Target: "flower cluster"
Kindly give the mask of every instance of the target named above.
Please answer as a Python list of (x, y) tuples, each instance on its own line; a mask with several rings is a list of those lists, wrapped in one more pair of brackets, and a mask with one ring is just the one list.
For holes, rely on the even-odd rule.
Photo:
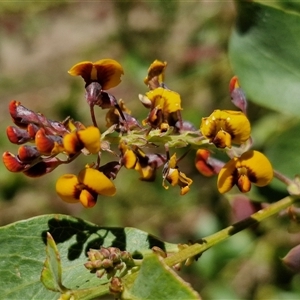
[[(190, 190), (193, 180), (180, 170), (178, 165), (183, 157), (177, 159), (176, 151), (170, 155), (169, 148), (188, 147), (187, 153), (191, 147), (197, 149), (195, 163), (197, 170), (205, 176), (212, 176), (218, 174), (217, 186), (220, 193), (226, 193), (235, 185), (243, 192), (249, 192), (252, 183), (258, 186), (266, 186), (273, 179), (273, 169), (268, 159), (260, 152), (252, 150), (251, 126), (247, 116), (247, 101), (236, 76), (230, 81), (229, 89), (232, 102), (239, 110), (215, 110), (209, 117), (203, 117), (198, 130), (182, 117), (181, 95), (167, 87), (164, 81), (167, 63), (157, 60), (151, 64), (144, 82), (149, 90), (145, 93), (137, 96), (148, 112), (147, 116), (140, 122), (133, 116), (123, 100), (118, 100), (107, 90), (120, 84), (124, 68), (114, 59), (103, 59), (93, 63), (86, 60), (75, 65), (68, 71), (71, 76), (80, 76), (84, 79), (85, 97), (91, 115), (91, 123), (88, 127), (70, 117), (60, 122), (48, 119), (42, 114), (29, 110), (19, 102), (14, 100), (9, 103), (9, 112), (15, 125), (7, 127), (6, 133), (10, 142), (19, 145), (18, 154), (13, 154), (7, 151), (3, 155), (3, 163), (10, 172), (21, 172), (30, 177), (37, 177), (47, 174), (62, 164), (70, 163), (81, 155), (93, 155), (94, 159), (91, 163), (85, 166), (76, 174), (64, 174), (57, 180), (56, 190), (61, 199), (69, 203), (80, 203), (85, 207), (92, 207), (96, 204), (98, 195), (112, 196), (117, 192), (113, 181), (122, 167), (137, 171), (141, 181), (155, 181), (157, 170), (161, 168), (162, 186), (167, 189), (171, 186), (179, 186), (181, 195), (185, 195)], [(97, 123), (94, 108), (96, 106), (106, 109), (106, 129), (101, 131)], [(227, 153), (230, 159), (227, 163), (218, 160), (211, 156), (213, 148)], [(114, 159), (105, 164), (100, 163), (103, 151), (109, 153)]]

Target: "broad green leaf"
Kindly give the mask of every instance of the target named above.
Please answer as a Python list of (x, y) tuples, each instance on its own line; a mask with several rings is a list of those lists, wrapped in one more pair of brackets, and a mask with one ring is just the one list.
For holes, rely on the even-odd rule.
[[(130, 282), (122, 296), (122, 299), (132, 299), (130, 300), (139, 299), (172, 300), (201, 299), (199, 295), (170, 268), (168, 267), (158, 255), (150, 254), (145, 257), (137, 277), (132, 286)], [(126, 287), (126, 280), (125, 285)]]
[[(0, 228), (0, 242), (1, 246), (0, 259), (0, 294), (2, 299), (41, 299), (46, 300), (59, 298), (59, 292), (54, 292), (45, 288), (40, 279), (44, 263), (46, 259), (46, 254), (47, 232), (51, 234), (56, 244), (61, 257), (62, 277), (62, 283), (66, 288), (74, 290), (81, 289), (88, 289), (109, 282), (106, 278), (100, 279), (88, 272), (84, 265), (87, 260), (86, 253), (90, 248), (98, 248), (101, 246), (107, 247), (112, 246), (128, 251), (135, 257), (140, 257), (152, 252), (151, 247), (157, 246), (167, 251), (173, 252), (177, 252), (177, 245), (165, 243), (159, 240), (145, 232), (132, 228), (113, 228), (101, 227), (70, 216), (60, 215), (45, 215), (18, 222)], [(105, 293), (103, 290), (98, 293)]]
[(300, 15), (251, 1), (237, 1), (237, 21), (229, 42), (229, 56), (234, 72), (239, 78), (241, 85), (247, 96), (247, 98), (263, 106), (288, 114), (299, 116), (300, 104), (300, 38)]
[(53, 238), (50, 233), (47, 233), (47, 241), (46, 252), (47, 256), (45, 261), (44, 266), (41, 277), (41, 279), (43, 283), (47, 288), (48, 289), (59, 292), (63, 291), (65, 289), (62, 284), (61, 279), (61, 272), (62, 274), (61, 263), (60, 255), (59, 253), (55, 242)]
[[(272, 164), (274, 169), (278, 170), (280, 173), (284, 174), (292, 179), (298, 174), (300, 174), (300, 161), (298, 155), (300, 148), (299, 132), (300, 132), (300, 123), (279, 134), (271, 139), (267, 144), (266, 148), (265, 153), (270, 160)], [(286, 187), (283, 183), (278, 180), (274, 179), (272, 183), (274, 187), (283, 191), (286, 191)]]

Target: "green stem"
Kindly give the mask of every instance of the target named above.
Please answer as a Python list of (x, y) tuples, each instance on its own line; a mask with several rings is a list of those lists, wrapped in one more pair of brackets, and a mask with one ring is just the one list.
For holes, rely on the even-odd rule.
[(60, 298), (57, 300), (76, 300), (78, 299), (83, 300), (87, 300), (94, 299), (101, 296), (106, 295), (109, 293), (109, 284), (111, 283), (108, 283), (97, 286), (96, 286), (89, 288), (74, 290), (69, 290), (61, 294)]
[(225, 240), (231, 236), (251, 226), (256, 224), (290, 206), (300, 200), (299, 196), (288, 196), (272, 204), (265, 208), (260, 210), (249, 217), (226, 228), (216, 233), (206, 237), (202, 239), (202, 243), (194, 244), (183, 250), (169, 257), (165, 258), (165, 263), (169, 266), (173, 266), (179, 263), (186, 261), (187, 259), (200, 254), (207, 250), (213, 246)]
[(189, 145), (197, 150), (200, 146), (208, 147), (209, 141), (201, 137), (195, 133), (171, 134), (166, 134), (162, 135), (159, 130), (153, 130), (150, 135), (145, 135), (145, 131), (132, 131), (123, 137), (119, 136), (113, 136), (105, 134), (105, 131), (102, 135), (106, 136), (102, 139), (112, 144), (119, 144), (121, 140), (125, 140), (127, 145), (135, 145), (141, 147), (148, 146), (149, 144), (156, 145), (163, 145), (168, 144), (169, 148), (180, 147), (185, 147)]

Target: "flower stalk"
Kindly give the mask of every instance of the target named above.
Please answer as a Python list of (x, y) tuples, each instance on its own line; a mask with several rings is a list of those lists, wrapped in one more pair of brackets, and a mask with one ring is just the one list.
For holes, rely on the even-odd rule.
[(288, 196), (258, 211), (247, 218), (231, 225), (218, 232), (201, 239), (201, 243), (197, 243), (192, 245), (173, 255), (165, 258), (165, 263), (169, 266), (174, 266), (187, 260), (188, 259), (203, 253), (204, 252), (215, 245), (246, 229), (253, 225), (257, 224), (269, 217), (273, 216), (292, 205), (300, 201), (300, 196)]

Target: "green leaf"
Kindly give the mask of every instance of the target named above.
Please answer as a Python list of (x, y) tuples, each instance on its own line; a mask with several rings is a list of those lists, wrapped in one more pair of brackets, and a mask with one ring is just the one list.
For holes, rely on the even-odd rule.
[[(300, 148), (299, 132), (300, 132), (300, 123), (278, 134), (271, 139), (267, 144), (266, 148), (265, 153), (271, 162), (274, 169), (278, 170), (280, 173), (284, 174), (292, 179), (298, 174), (300, 174), (300, 163), (299, 158), (297, 154)], [(274, 179), (271, 185), (274, 187), (283, 191), (286, 191), (286, 185), (279, 181)]]
[(62, 272), (60, 255), (57, 248), (56, 244), (53, 238), (50, 233), (47, 233), (47, 245), (46, 250), (47, 256), (41, 276), (41, 280), (42, 282), (46, 287), (48, 289), (59, 292), (60, 292), (66, 289), (62, 286), (61, 278), (61, 274)]
[(300, 15), (251, 1), (237, 1), (237, 24), (231, 36), (229, 44), (229, 56), (234, 72), (239, 78), (241, 85), (247, 96), (247, 98), (263, 106), (285, 113), (299, 117), (300, 103), (299, 99), (300, 95), (300, 34)]
[[(136, 258), (144, 256), (145, 254), (150, 253), (153, 246), (157, 246), (168, 252), (178, 252), (177, 245), (165, 243), (145, 232), (132, 228), (113, 228), (101, 227), (83, 220), (63, 215), (44, 215), (8, 225), (0, 228), (0, 242), (1, 246), (0, 259), (0, 277), (1, 281), (0, 290), (1, 299), (41, 299), (46, 300), (59, 298), (60, 293), (51, 291), (45, 288), (40, 279), (46, 256), (47, 232), (51, 234), (56, 244), (61, 257), (62, 279), (62, 284), (67, 288), (72, 290), (85, 289), (90, 289), (109, 282), (107, 278), (100, 279), (85, 269), (84, 264), (87, 260), (86, 252), (91, 248), (97, 249), (101, 246), (107, 247), (112, 246), (129, 251)], [(55, 269), (56, 283), (60, 281), (58, 276), (59, 272), (59, 266), (54, 262), (50, 263)], [(103, 294), (109, 290), (107, 284), (104, 290), (99, 289), (99, 295)], [(51, 252), (52, 261), (57, 252), (52, 247)]]
[(172, 300), (201, 299), (199, 295), (170, 268), (164, 263), (162, 258), (154, 254), (149, 254), (143, 261), (141, 268), (132, 285), (130, 280), (124, 281), (126, 288), (122, 296), (122, 299), (141, 299)]

